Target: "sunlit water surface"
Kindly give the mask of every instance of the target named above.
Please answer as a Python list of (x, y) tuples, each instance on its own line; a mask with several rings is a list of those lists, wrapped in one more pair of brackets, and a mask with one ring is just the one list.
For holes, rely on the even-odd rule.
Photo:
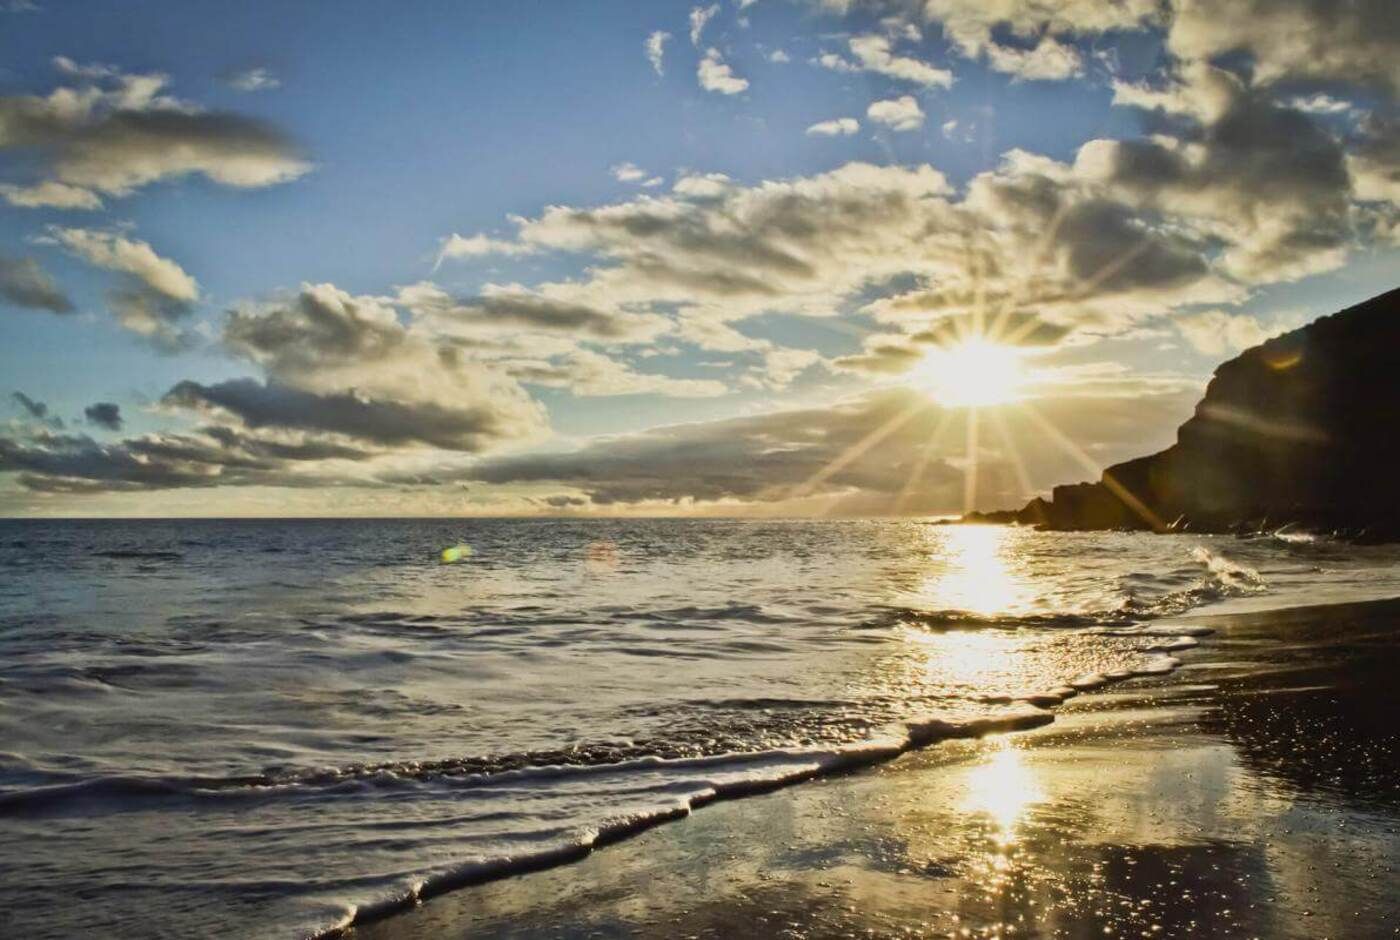
[[(1195, 641), (1188, 625), (1156, 625), (1200, 607), (1280, 606), (1400, 594), (1400, 552), (1307, 539), (1037, 533), (1023, 529), (884, 522), (400, 521), (0, 522), (0, 903), (16, 936), (293, 936), (313, 934), (459, 884), (563, 858), (711, 800), (895, 754), (952, 735), (1038, 722), (1063, 697), (1132, 675), (1168, 672)], [(1010, 766), (992, 767), (972, 809), (1013, 816), (1033, 797)]]

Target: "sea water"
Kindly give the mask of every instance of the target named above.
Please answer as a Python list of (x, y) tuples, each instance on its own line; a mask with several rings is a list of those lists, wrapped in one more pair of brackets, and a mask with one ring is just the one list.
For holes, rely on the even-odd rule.
[(1169, 673), (1204, 635), (1189, 622), (1192, 611), (1318, 603), (1400, 595), (1400, 548), (1350, 546), (1296, 530), (1250, 538), (1104, 533), (1065, 534), (908, 521), (598, 520), (0, 521), (0, 915), (7, 937), (313, 937), (469, 883), (560, 862), (708, 803), (883, 759), (945, 738), (1045, 724), (1064, 698), (1137, 675)]

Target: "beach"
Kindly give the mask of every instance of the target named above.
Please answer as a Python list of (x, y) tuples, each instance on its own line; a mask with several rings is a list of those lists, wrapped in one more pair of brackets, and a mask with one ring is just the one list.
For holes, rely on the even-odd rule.
[(486, 937), (844, 937), (1386, 937), (1400, 934), (1400, 901), (1394, 890), (1400, 850), (1400, 781), (1394, 720), (1400, 600), (1185, 618), (1180, 622), (1214, 629), (1171, 676), (1139, 678), (1069, 700), (1045, 728), (971, 741), (946, 741), (880, 766), (812, 781), (770, 794), (707, 806), (685, 819), (598, 850), (576, 864), (448, 893), (405, 913), (351, 931), (362, 940)]

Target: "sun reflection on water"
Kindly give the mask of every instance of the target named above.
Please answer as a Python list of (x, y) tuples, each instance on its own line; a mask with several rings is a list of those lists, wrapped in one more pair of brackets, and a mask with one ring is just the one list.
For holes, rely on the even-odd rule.
[(980, 615), (1021, 612), (1028, 609), (1033, 599), (1033, 592), (1024, 572), (1024, 563), (1015, 556), (1016, 530), (999, 526), (946, 526), (940, 530), (937, 562), (942, 569), (929, 578), (919, 593), (926, 606), (944, 610), (961, 610)]

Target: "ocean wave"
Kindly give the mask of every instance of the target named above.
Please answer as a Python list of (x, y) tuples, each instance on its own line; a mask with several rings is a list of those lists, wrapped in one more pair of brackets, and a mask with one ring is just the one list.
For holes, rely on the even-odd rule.
[(933, 610), (896, 606), (884, 608), (875, 616), (857, 625), (857, 629), (882, 629), (902, 625), (934, 631), (977, 629), (1086, 629), (1129, 625), (1147, 620), (1181, 615), (1191, 610), (1232, 597), (1265, 592), (1269, 586), (1256, 569), (1199, 546), (1190, 552), (1191, 566), (1162, 572), (1127, 572), (1117, 578), (1121, 599), (1116, 606), (1087, 611), (1038, 612), (1026, 614), (982, 613), (959, 609)]
[(124, 559), (148, 561), (178, 561), (183, 559), (183, 554), (179, 552), (158, 550), (118, 549), (92, 551), (91, 556), (112, 559)]
[(343, 916), (310, 936), (318, 940), (341, 937), (351, 928), (407, 910), (427, 899), (460, 888), (580, 861), (597, 848), (635, 836), (657, 825), (684, 817), (707, 804), (765, 793), (821, 777), (888, 762), (904, 754), (945, 741), (1029, 730), (1052, 723), (1055, 715), (1049, 709), (1076, 695), (1134, 677), (1166, 675), (1176, 669), (1180, 661), (1168, 655), (1153, 655), (1136, 668), (1080, 675), (1065, 685), (1014, 700), (1025, 706), (990, 716), (967, 719), (930, 718), (911, 721), (886, 736), (828, 749), (784, 749), (671, 760), (647, 758), (617, 764), (584, 768), (559, 766), (521, 769), (492, 776), (491, 785), (573, 776), (661, 771), (676, 776), (672, 801), (647, 810), (612, 817), (581, 831), (572, 838), (531, 851), (471, 860), (418, 879), (390, 894), (349, 905)]

